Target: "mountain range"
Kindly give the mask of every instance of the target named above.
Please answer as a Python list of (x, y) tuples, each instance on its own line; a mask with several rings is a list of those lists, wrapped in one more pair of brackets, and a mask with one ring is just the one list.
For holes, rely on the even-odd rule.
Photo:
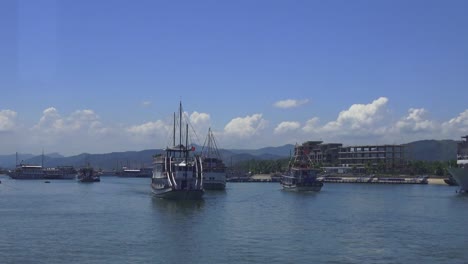
[[(45, 167), (52, 167), (64, 165), (69, 165), (77, 167), (82, 167), (89, 163), (96, 168), (100, 168), (104, 170), (110, 170), (119, 169), (123, 167), (137, 168), (151, 165), (153, 155), (162, 153), (163, 149), (151, 149), (139, 151), (115, 152), (103, 154), (91, 154), (83, 153), (78, 155), (66, 157), (58, 153), (45, 154), (43, 162)], [(456, 155), (457, 141), (451, 140), (422, 140), (406, 144), (410, 154), (409, 158), (412, 160), (433, 161), (444, 161), (453, 160)], [(225, 162), (228, 166), (243, 161), (255, 159), (260, 160), (272, 160), (289, 157), (291, 152), (294, 148), (293, 144), (288, 144), (277, 147), (269, 147), (258, 149), (220, 149), (219, 151)], [(42, 164), (42, 155), (22, 154), (18, 154), (18, 161), (27, 164)], [(16, 154), (10, 155), (0, 155), (0, 167), (7, 168), (14, 168), (16, 163)], [(195, 148), (201, 150), (200, 145)]]

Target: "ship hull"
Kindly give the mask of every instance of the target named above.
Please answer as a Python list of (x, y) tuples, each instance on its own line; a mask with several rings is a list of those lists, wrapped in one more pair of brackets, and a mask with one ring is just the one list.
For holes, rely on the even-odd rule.
[(305, 184), (282, 184), (282, 186), (285, 191), (300, 192), (319, 192), (321, 189), (324, 183), (316, 181), (318, 182), (316, 182)]
[(152, 184), (152, 191), (155, 197), (172, 200), (198, 200), (202, 199), (204, 192), (205, 191), (201, 189), (195, 190), (178, 190), (168, 187), (170, 188), (159, 188)]
[(9, 175), (11, 179), (20, 180), (40, 180), (44, 179), (44, 175), (25, 175), (9, 174)]
[(215, 172), (207, 171), (209, 172), (204, 171), (203, 176), (204, 174), (203, 188), (206, 190), (224, 190), (226, 185), (226, 173), (224, 172)]
[(448, 168), (449, 173), (450, 173), (453, 178), (457, 183), (460, 187), (460, 191), (467, 192), (468, 192), (468, 168)]
[(84, 179), (78, 179), (79, 182), (85, 183), (100, 182), (100, 178), (88, 178)]

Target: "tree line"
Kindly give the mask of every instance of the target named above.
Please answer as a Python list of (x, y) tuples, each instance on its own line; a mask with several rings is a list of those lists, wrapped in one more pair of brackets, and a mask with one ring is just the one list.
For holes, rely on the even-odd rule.
[[(408, 161), (405, 167), (397, 170), (390, 170), (384, 166), (373, 166), (365, 164), (365, 173), (401, 173), (413, 175), (424, 175), (449, 176), (447, 168), (456, 166), (456, 161), (454, 160), (448, 162), (444, 161)], [(267, 174), (284, 172), (288, 169), (289, 159), (285, 158), (286, 159), (268, 160), (259, 160), (253, 159), (239, 162), (233, 165), (232, 169), (238, 171), (249, 172), (252, 174)], [(316, 167), (322, 167), (323, 164), (316, 164)]]

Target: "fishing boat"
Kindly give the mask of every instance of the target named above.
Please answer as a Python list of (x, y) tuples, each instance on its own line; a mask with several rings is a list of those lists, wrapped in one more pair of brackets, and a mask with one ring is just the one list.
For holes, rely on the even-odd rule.
[(80, 168), (76, 177), (79, 182), (87, 183), (92, 182), (100, 182), (100, 177), (92, 167), (88, 166), (86, 167)]
[[(284, 190), (290, 191), (303, 192), (317, 192), (321, 190), (323, 183), (317, 180), (317, 176), (321, 169), (314, 168), (313, 163), (308, 155), (308, 149), (303, 145), (296, 145), (294, 151), (294, 156), (290, 160), (288, 170), (282, 175), (281, 184)], [(308, 146), (310, 146), (312, 142), (307, 142)]]
[(205, 190), (224, 190), (226, 186), (226, 167), (218, 150), (216, 141), (214, 137), (213, 133), (210, 128), (202, 150), (203, 168), (203, 185)]
[[(204, 193), (203, 184), (203, 169), (202, 160), (200, 156), (194, 154), (195, 147), (189, 147), (188, 137), (189, 139), (188, 123), (185, 123), (185, 146), (183, 143), (183, 129), (182, 104), (180, 102), (178, 120), (176, 120), (176, 114), (174, 113), (173, 137), (172, 146), (165, 149), (163, 154), (155, 155), (153, 162), (153, 172), (151, 184), (152, 191), (156, 197), (167, 199), (182, 200), (194, 200), (201, 199)], [(176, 144), (176, 125), (178, 125), (178, 135), (179, 142)]]
[(468, 193), (468, 135), (463, 137), (462, 136), (462, 141), (458, 142), (457, 147), (457, 166), (455, 167), (447, 168), (450, 174), (456, 182), (460, 188), (459, 192), (464, 193)]

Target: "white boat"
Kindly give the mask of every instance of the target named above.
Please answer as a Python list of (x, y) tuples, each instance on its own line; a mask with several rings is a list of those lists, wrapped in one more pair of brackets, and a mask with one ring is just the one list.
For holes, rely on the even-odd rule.
[(44, 179), (45, 174), (42, 166), (38, 165), (27, 165), (21, 164), (16, 166), (15, 170), (9, 172), (8, 175), (13, 179), (23, 179), (21, 180), (28, 179)]
[(203, 166), (203, 174), (204, 190), (224, 190), (226, 186), (226, 167), (218, 150), (215, 138), (210, 128), (202, 150)]
[[(164, 153), (159, 155), (154, 155), (153, 166), (154, 164), (151, 186), (152, 191), (156, 197), (168, 199), (181, 200), (192, 200), (201, 199), (204, 193), (203, 184), (203, 167), (201, 157), (193, 154), (195, 147), (188, 147), (188, 124), (185, 125), (185, 146), (182, 141), (183, 136), (182, 129), (182, 105), (180, 102), (178, 123), (176, 120), (176, 115), (174, 115), (173, 147), (167, 147)], [(176, 146), (176, 126), (177, 122), (179, 127), (179, 144)]]
[(449, 172), (460, 188), (460, 192), (464, 193), (468, 192), (468, 136), (464, 136), (457, 146), (457, 167), (448, 168)]
[(313, 164), (311, 160), (305, 151), (304, 146), (296, 145), (294, 151), (294, 157), (290, 161), (288, 171), (282, 174), (281, 184), (284, 190), (290, 191), (303, 192), (317, 192), (321, 190), (323, 183), (317, 180), (317, 175), (322, 170), (314, 168)]

